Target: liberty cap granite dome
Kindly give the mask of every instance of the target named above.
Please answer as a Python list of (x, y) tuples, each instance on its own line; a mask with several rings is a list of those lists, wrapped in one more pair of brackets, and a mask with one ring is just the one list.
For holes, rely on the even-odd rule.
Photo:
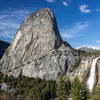
[(64, 43), (63, 40), (62, 40), (57, 27), (56, 19), (52, 12), (49, 8), (44, 8), (34, 13), (33, 13), (25, 19), (25, 20), (22, 24), (17, 32), (15, 37), (10, 47), (8, 48), (0, 62), (0, 66), (1, 72), (6, 73), (9, 75), (12, 75), (16, 77), (21, 74), (30, 77), (38, 77), (43, 78), (56, 80), (57, 78), (58, 77), (65, 73), (66, 73), (67, 67), (75, 63), (76, 59), (78, 58), (78, 54), (74, 51), (72, 49), (68, 43)]
[[(19, 40), (22, 34), (25, 37), (21, 39), (28, 38), (24, 40), (28, 41), (26, 40), (29, 40), (27, 39), (31, 37), (32, 41), (37, 39), (42, 48), (39, 48), (42, 50), (46, 48), (46, 51), (57, 48), (61, 45), (62, 40), (59, 33), (56, 22), (55, 18), (53, 14), (50, 9), (46, 8), (45, 8), (41, 10), (40, 10), (35, 13), (33, 13), (28, 17), (27, 18), (21, 26), (15, 37), (13, 47), (12, 47), (14, 51), (14, 47), (15, 48), (17, 44), (17, 40)], [(40, 40), (42, 41), (39, 41)]]

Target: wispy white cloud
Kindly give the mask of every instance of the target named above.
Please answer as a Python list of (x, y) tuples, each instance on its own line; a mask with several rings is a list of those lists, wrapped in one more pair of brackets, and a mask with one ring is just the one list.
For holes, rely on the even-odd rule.
[(90, 13), (91, 11), (92, 10), (88, 9), (88, 5), (84, 4), (85, 5), (80, 5), (80, 11), (84, 13)]
[(12, 34), (7, 31), (2, 31), (4, 32), (0, 34), (0, 37), (6, 38), (4, 37), (11, 39), (13, 39), (14, 35), (15, 34)]
[(31, 11), (26, 9), (20, 9), (18, 10), (14, 10), (4, 11), (0, 12), (0, 39), (3, 38), (7, 39), (6, 38), (12, 39), (14, 35), (21, 23), (26, 17), (27, 16), (31, 13)]
[(24, 17), (26, 17), (29, 13), (30, 15), (30, 10), (24, 9), (19, 9), (21, 10), (16, 10), (12, 12), (11, 11), (11, 16)]
[(20, 9), (18, 10), (12, 10), (4, 11), (0, 12), (0, 19), (2, 19), (6, 17), (6, 18), (9, 17), (13, 17), (17, 18), (22, 17), (26, 17), (29, 13), (30, 15), (30, 10), (26, 9)]
[(78, 34), (88, 26), (88, 23), (84, 22), (86, 23), (78, 22), (80, 23), (76, 23), (73, 27), (69, 29), (65, 29), (61, 31), (61, 34), (63, 38), (68, 38), (66, 39), (74, 38), (80, 36), (80, 34)]
[(8, 15), (4, 14), (2, 15), (0, 15), (0, 20), (6, 18), (4, 17), (8, 17)]
[(79, 48), (85, 47), (95, 49), (100, 50), (100, 46), (96, 46), (90, 45), (83, 45), (75, 48), (77, 49), (81, 49)]
[(63, 5), (67, 7), (68, 7), (68, 3), (66, 1), (62, 1)]
[(0, 25), (1, 29), (12, 28), (18, 28), (19, 24), (15, 22), (11, 22), (11, 20), (9, 21), (0, 21)]
[(62, 30), (61, 36), (64, 38), (71, 39), (69, 38), (74, 38), (78, 36), (77, 34), (69, 34), (64, 30), (63, 32)]
[(96, 41), (96, 43), (100, 43), (100, 41)]
[(56, 0), (46, 0), (46, 1), (51, 3), (56, 2)]
[(97, 11), (95, 12), (100, 12), (100, 8), (99, 8), (95, 10)]

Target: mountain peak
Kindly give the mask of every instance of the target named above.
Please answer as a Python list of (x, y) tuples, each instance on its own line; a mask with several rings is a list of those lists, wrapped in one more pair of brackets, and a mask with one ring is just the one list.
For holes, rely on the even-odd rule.
[(52, 11), (50, 11), (52, 10), (48, 8), (44, 8), (37, 11), (37, 12), (43, 15), (43, 14), (46, 15), (44, 14), (48, 15), (49, 14), (52, 18), (54, 16)]
[(62, 40), (60, 35), (58, 29), (55, 17), (51, 10), (48, 8), (44, 8), (40, 10), (35, 13), (33, 13), (29, 16), (28, 16), (19, 29), (15, 37), (13, 47), (12, 46), (13, 50), (14, 50), (16, 46), (17, 44), (18, 46), (18, 41), (20, 41), (24, 38), (27, 38), (24, 40), (28, 41), (27, 39), (31, 37), (32, 40), (31, 41), (35, 40), (37, 37), (37, 41), (38, 39), (41, 43), (40, 45), (44, 44), (45, 42), (45, 45), (41, 46), (45, 48), (44, 46), (48, 45), (48, 47), (46, 48), (51, 49), (55, 49), (61, 46)]
[[(33, 13), (25, 19), (25, 20), (22, 24), (17, 32), (15, 37), (11, 45), (7, 50), (4, 55), (1, 61), (0, 62), (0, 67), (2, 72), (5, 73), (11, 74), (16, 77), (20, 74), (30, 77), (38, 77), (43, 78), (56, 80), (58, 76), (60, 76), (66, 72), (68, 66), (75, 63), (75, 61), (77, 58), (78, 57), (76, 52), (73, 51), (69, 45), (63, 43), (63, 41), (59, 33), (55, 17), (51, 10), (47, 8), (43, 8), (35, 13)], [(77, 56), (74, 56), (75, 55)]]

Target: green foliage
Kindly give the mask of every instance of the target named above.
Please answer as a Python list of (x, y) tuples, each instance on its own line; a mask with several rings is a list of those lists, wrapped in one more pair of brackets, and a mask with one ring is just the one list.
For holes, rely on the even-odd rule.
[(90, 97), (88, 100), (100, 100), (100, 93), (98, 94), (96, 94)]
[(67, 76), (66, 81), (66, 87), (67, 95), (69, 96), (70, 95), (71, 83), (69, 78)]
[(85, 85), (80, 83), (79, 79), (77, 78), (79, 77), (75, 77), (71, 87), (70, 93), (70, 97), (71, 96), (73, 100), (87, 100), (87, 90)]
[(66, 82), (66, 77), (64, 76), (62, 77), (61, 78), (58, 82), (57, 81), (56, 88), (57, 100), (67, 100), (67, 95)]
[(76, 61), (73, 67), (75, 68), (79, 67), (81, 60), (80, 56)]
[[(12, 94), (16, 96), (21, 95), (25, 97), (25, 100), (54, 100), (54, 99), (56, 95), (56, 82), (52, 80), (46, 81), (48, 80), (42, 79), (44, 80), (37, 78), (28, 78), (24, 76), (22, 76), (20, 75), (19, 77), (15, 78), (13, 76), (9, 76), (9, 77), (6, 75), (0, 74), (0, 77), (2, 77), (2, 80), (0, 80), (0, 83), (3, 83), (4, 82), (8, 84), (9, 87), (10, 85), (10, 88), (14, 88), (16, 90), (15, 94)], [(0, 89), (0, 94), (1, 96), (2, 92)]]
[[(0, 73), (0, 84), (3, 83), (7, 83), (8, 87), (15, 89), (15, 92), (11, 93), (13, 92), (8, 92), (9, 96), (12, 95), (16, 97), (19, 95), (20, 95), (25, 98), (23, 99), (26, 100), (55, 100), (53, 99), (57, 97), (57, 100), (68, 100), (68, 96), (69, 98), (70, 96), (74, 99), (72, 100), (87, 100), (87, 93), (88, 93), (85, 85), (83, 84), (81, 85), (78, 79), (79, 78), (75, 78), (72, 84), (71, 83), (69, 79), (65, 76), (61, 77), (59, 81), (48, 80), (37, 78), (30, 78), (23, 76), (20, 75), (19, 77), (15, 78), (12, 76), (2, 75), (4, 74)], [(0, 95), (3, 95), (1, 94), (5, 92), (0, 90)]]
[(0, 96), (3, 92), (0, 88)]
[[(31, 100), (35, 99), (33, 100), (53, 100), (55, 96), (55, 89), (56, 91), (55, 86), (56, 85), (54, 81), (51, 80), (49, 81), (37, 79), (33, 82), (33, 85), (32, 82), (28, 83), (35, 86), (31, 86), (30, 89), (29, 88), (26, 92), (25, 90), (25, 94), (27, 97), (27, 99)], [(34, 88), (31, 88), (32, 87)]]
[(96, 86), (98, 87), (95, 87), (94, 91), (91, 93), (90, 98), (87, 99), (90, 100), (100, 100), (100, 86)]
[(77, 58), (75, 62), (71, 67), (70, 65), (69, 72), (73, 72), (75, 69), (79, 67), (81, 60), (80, 55), (78, 59)]
[(96, 55), (94, 56), (98, 55), (96, 56), (100, 55), (100, 50), (96, 51), (90, 53), (83, 51), (78, 51), (80, 56), (89, 56)]

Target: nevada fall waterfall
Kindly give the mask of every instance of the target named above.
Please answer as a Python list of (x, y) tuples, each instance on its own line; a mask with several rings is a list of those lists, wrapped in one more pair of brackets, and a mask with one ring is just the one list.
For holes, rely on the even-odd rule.
[(94, 59), (92, 63), (90, 71), (90, 75), (87, 82), (87, 85), (91, 93), (92, 91), (95, 83), (96, 73), (96, 64), (98, 60), (100, 57), (98, 57)]

